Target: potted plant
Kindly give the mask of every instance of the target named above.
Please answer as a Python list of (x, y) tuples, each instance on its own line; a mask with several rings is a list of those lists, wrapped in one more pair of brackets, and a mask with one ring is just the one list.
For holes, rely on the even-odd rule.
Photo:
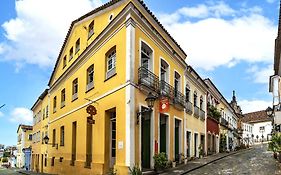
[(157, 172), (162, 171), (167, 167), (167, 163), (168, 161), (166, 153), (162, 152), (158, 154), (156, 154), (153, 156), (154, 162), (154, 170)]
[(172, 168), (175, 168), (176, 166), (176, 161), (177, 160), (173, 159), (172, 164)]
[[(273, 151), (273, 155), (276, 160), (278, 157), (278, 161), (281, 162), (281, 135), (278, 135), (276, 134), (272, 136), (272, 139), (268, 146), (268, 149), (272, 151)], [(278, 155), (277, 156), (277, 151), (280, 154)]]
[(179, 156), (179, 162), (180, 164), (184, 162), (185, 158), (184, 154), (182, 153), (180, 153)]
[(134, 165), (132, 169), (129, 167), (130, 174), (133, 175), (142, 175), (142, 173), (139, 166), (135, 165)]
[(201, 159), (204, 155), (203, 145), (201, 144), (200, 143), (199, 150), (199, 156)]

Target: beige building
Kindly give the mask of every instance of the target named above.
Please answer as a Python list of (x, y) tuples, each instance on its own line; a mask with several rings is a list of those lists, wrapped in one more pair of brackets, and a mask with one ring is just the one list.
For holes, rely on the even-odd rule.
[(30, 149), (31, 145), (32, 137), (32, 126), (30, 126), (21, 124), (18, 126), (17, 133), (18, 137), (17, 146), (17, 161), (16, 163), (17, 167), (22, 168), (28, 166), (29, 166), (29, 162), (26, 162), (26, 156), (24, 152), (25, 149)]

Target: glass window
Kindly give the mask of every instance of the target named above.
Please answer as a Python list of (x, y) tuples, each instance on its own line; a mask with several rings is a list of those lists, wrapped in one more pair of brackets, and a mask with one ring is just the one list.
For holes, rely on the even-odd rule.
[(94, 65), (91, 65), (87, 70), (87, 88), (86, 89), (87, 91), (94, 87)]
[(64, 139), (65, 139), (64, 135), (65, 133), (64, 126), (61, 126), (60, 131), (60, 146), (64, 146)]
[(73, 57), (73, 48), (72, 46), (69, 52), (69, 62)]
[(88, 38), (90, 38), (94, 33), (94, 21), (92, 21), (89, 25), (88, 34)]
[(64, 88), (61, 92), (61, 107), (64, 107), (65, 105), (65, 98), (66, 98), (65, 94), (65, 90)]
[(57, 101), (57, 97), (55, 96), (53, 99), (53, 112), (56, 112)]
[(150, 70), (150, 65), (149, 65), (151, 60), (152, 54), (152, 50), (148, 45), (143, 42), (141, 44), (141, 67), (143, 67), (149, 70)]
[(80, 38), (76, 41), (75, 48), (75, 53), (77, 53), (80, 49)]
[(109, 50), (106, 54), (106, 77), (107, 79), (113, 76), (116, 72), (116, 48), (115, 46)]
[(65, 68), (67, 64), (67, 59), (66, 54), (63, 59), (63, 68)]
[(78, 93), (78, 78), (77, 78), (73, 81), (72, 86), (73, 91), (72, 94), (74, 95)]
[(194, 106), (197, 106), (197, 92), (195, 90), (194, 95)]

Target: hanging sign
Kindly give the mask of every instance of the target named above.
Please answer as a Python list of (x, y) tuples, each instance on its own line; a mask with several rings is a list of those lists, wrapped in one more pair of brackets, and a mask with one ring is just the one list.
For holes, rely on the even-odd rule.
[(87, 123), (90, 124), (95, 124), (95, 120), (91, 117), (87, 117)]
[(92, 116), (97, 114), (97, 111), (95, 107), (91, 105), (89, 105), (86, 109), (87, 113), (91, 115)]
[(160, 100), (159, 104), (160, 106), (159, 107), (160, 113), (164, 113), (169, 111), (169, 99), (166, 97), (162, 97)]

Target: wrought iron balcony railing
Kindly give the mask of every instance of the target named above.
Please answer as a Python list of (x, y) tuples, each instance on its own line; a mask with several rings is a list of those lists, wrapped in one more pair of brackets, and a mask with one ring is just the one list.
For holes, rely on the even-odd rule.
[(200, 116), (200, 118), (203, 122), (205, 119), (205, 110), (204, 112), (201, 108), (199, 114)]
[(146, 87), (156, 92), (159, 92), (159, 79), (157, 75), (155, 75), (155, 74), (144, 67), (140, 67), (138, 70), (138, 81), (139, 85), (145, 86)]
[(194, 107), (194, 115), (197, 119), (198, 118), (200, 114), (199, 115), (200, 111), (199, 113), (200, 110), (199, 107), (195, 106)]
[(220, 120), (220, 124), (224, 125), (224, 126), (228, 127), (228, 121), (221, 117)]
[(161, 80), (160, 83), (160, 94), (161, 96), (170, 97), (168, 98), (173, 99), (174, 95), (174, 88), (169, 84), (163, 80)]
[(173, 92), (175, 92), (174, 95), (174, 102), (175, 104), (179, 104), (183, 107), (185, 107), (185, 97), (180, 91), (176, 90)]
[(192, 114), (192, 103), (189, 101), (185, 101), (185, 108), (187, 113)]

